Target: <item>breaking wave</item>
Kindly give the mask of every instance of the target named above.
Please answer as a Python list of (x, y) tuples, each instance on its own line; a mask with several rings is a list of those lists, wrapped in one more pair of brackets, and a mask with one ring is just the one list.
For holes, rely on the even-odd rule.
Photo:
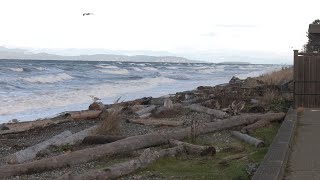
[(35, 76), (31, 77), (23, 78), (24, 81), (34, 83), (54, 83), (68, 80), (73, 79), (73, 77), (65, 73), (58, 73), (60, 74), (43, 75), (39, 76)]
[(17, 72), (23, 72), (25, 70), (22, 68), (8, 68), (9, 70)]

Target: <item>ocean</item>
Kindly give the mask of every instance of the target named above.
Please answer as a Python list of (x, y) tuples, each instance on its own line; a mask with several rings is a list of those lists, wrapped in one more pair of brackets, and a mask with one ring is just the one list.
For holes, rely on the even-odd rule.
[(151, 96), (157, 97), (182, 91), (191, 90), (199, 86), (211, 86), (226, 83), (234, 76), (242, 78), (257, 76), (274, 70), (281, 69), (283, 65), (273, 65), (251, 64), (247, 65), (202, 63), (171, 63), (149, 62), (116, 62), (94, 61), (60, 61), (38, 60), (0, 60), (0, 123), (8, 122), (9, 120), (16, 119), (20, 121), (33, 120), (53, 116), (61, 112), (86, 109), (93, 101), (90, 96), (94, 96), (100, 98), (103, 103), (108, 104), (121, 97), (120, 101), (132, 100), (138, 98)]

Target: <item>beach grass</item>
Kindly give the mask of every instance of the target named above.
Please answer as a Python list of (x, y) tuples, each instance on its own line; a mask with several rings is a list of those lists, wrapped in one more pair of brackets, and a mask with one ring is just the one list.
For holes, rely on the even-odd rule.
[(279, 85), (283, 83), (287, 82), (293, 79), (293, 68), (291, 67), (289, 68), (283, 68), (282, 70), (274, 71), (266, 74), (260, 75), (262, 76), (257, 77), (257, 79), (262, 81), (270, 85)]

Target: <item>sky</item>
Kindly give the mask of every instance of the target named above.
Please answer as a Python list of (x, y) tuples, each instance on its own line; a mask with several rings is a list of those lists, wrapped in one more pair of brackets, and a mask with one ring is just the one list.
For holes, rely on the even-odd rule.
[[(1, 24), (0, 35), (0, 46), (41, 49), (46, 48), (52, 49), (59, 48), (97, 48), (113, 50), (124, 50), (131, 51), (135, 50), (164, 51), (192, 57), (201, 57), (210, 62), (210, 54), (218, 53), (236, 55), (253, 53), (275, 57), (273, 62), (290, 63), (293, 49), (300, 49), (307, 40), (306, 33), (309, 23), (320, 17), (319, 13), (320, 0), (291, 1), (285, 0), (200, 0), (26, 0), (0, 0), (0, 20)], [(94, 13), (94, 15), (82, 16), (86, 12)]]

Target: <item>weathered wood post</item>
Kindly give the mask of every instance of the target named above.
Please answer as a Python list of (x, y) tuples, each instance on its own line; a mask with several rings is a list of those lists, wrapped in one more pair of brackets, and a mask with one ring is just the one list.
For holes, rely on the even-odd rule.
[(294, 61), (293, 76), (293, 82), (294, 84), (293, 91), (294, 105), (293, 103), (294, 108), (297, 108), (297, 104), (296, 89), (296, 85), (297, 75), (298, 67), (297, 66), (298, 62), (297, 64), (298, 58), (298, 50), (293, 50), (294, 52)]

